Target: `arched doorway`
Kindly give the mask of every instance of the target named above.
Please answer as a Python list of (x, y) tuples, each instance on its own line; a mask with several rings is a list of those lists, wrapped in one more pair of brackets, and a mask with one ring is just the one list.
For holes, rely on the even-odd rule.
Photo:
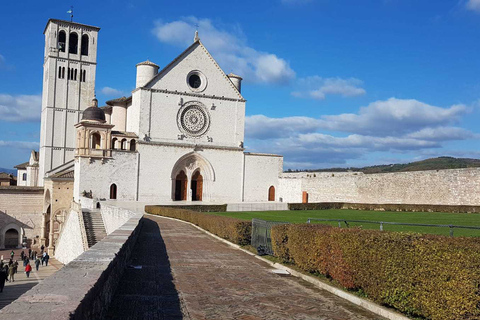
[(13, 248), (17, 248), (20, 241), (19, 240), (19, 234), (17, 230), (12, 228), (6, 231), (4, 239), (5, 239), (5, 248), (8, 249)]
[(268, 201), (275, 201), (275, 188), (276, 187), (272, 186), (269, 188), (268, 195)]
[(200, 170), (198, 170), (192, 175), (191, 186), (192, 201), (202, 201), (203, 187), (203, 178), (200, 172)]
[(182, 170), (181, 170), (175, 179), (175, 201), (187, 200), (187, 177), (184, 171)]
[(116, 184), (112, 184), (110, 187), (110, 199), (117, 199), (117, 188)]

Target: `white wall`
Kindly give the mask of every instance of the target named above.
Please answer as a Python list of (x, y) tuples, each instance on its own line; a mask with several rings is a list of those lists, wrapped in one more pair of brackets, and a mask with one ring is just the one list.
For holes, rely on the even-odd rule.
[(101, 212), (105, 228), (107, 235), (111, 233), (120, 227), (133, 217), (139, 213), (130, 210), (111, 205), (106, 204), (101, 202)]
[(78, 202), (84, 190), (88, 192), (91, 190), (94, 198), (106, 199), (110, 199), (110, 188), (111, 184), (115, 183), (117, 187), (117, 200), (136, 200), (137, 184), (138, 160), (139, 154), (135, 152), (125, 151), (118, 151), (112, 150), (113, 159), (89, 158), (77, 157), (75, 161), (74, 198)]
[(279, 177), (282, 171), (283, 165), (283, 157), (274, 155), (262, 154), (251, 154), (245, 153), (245, 171), (244, 194), (244, 201), (247, 202), (268, 201), (269, 190), (270, 186), (274, 186), (275, 190), (275, 201), (279, 201)]
[(59, 261), (64, 264), (68, 263), (77, 257), (84, 252), (82, 234), (80, 222), (79, 215), (75, 210), (70, 210), (66, 218), (62, 231), (59, 238), (56, 243), (55, 254), (55, 258)]

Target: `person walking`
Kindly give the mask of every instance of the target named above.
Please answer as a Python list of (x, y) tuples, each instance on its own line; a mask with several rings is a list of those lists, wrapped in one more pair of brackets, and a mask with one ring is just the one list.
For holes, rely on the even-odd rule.
[(13, 260), (14, 254), (15, 254), (13, 250), (12, 250), (10, 254), (11, 256), (12, 261)]
[(25, 272), (27, 276), (28, 279), (30, 274), (30, 273), (32, 270), (32, 268), (29, 262), (28, 263), (25, 268)]
[(29, 248), (28, 253), (29, 260), (30, 258), (32, 260), (33, 259), (32, 254), (32, 250), (33, 249)]
[(2, 266), (0, 269), (0, 293), (3, 292), (3, 289), (5, 285), (5, 281), (7, 280), (8, 276), (6, 269)]
[(12, 265), (13, 265), (14, 269), (14, 273), (16, 274), (18, 270), (18, 264), (17, 260), (15, 260)]
[(9, 278), (9, 282), (14, 282), (14, 277), (15, 271), (14, 264), (12, 263), (9, 268), (8, 270)]
[(41, 260), (37, 257), (35, 261), (36, 271), (40, 270), (39, 269), (40, 261)]
[(21, 260), (24, 261), (25, 257), (25, 253), (22, 249), (20, 256), (21, 254)]
[(48, 262), (50, 257), (49, 257), (48, 253), (47, 253), (44, 258), (45, 262), (45, 265), (48, 266)]

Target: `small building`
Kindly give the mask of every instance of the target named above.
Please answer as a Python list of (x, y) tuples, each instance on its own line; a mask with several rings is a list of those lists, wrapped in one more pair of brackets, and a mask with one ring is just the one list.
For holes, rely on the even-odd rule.
[(0, 172), (0, 186), (16, 186), (17, 184), (16, 178), (11, 174), (3, 172)]

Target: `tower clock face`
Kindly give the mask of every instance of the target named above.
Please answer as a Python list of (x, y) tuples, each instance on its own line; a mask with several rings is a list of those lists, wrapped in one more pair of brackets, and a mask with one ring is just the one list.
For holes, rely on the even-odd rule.
[(196, 101), (192, 102), (188, 102), (183, 106), (180, 109), (177, 116), (177, 124), (180, 130), (181, 131), (188, 136), (195, 137), (199, 137), (204, 135), (208, 130), (210, 126), (210, 117), (208, 112), (206, 108), (199, 102)]

